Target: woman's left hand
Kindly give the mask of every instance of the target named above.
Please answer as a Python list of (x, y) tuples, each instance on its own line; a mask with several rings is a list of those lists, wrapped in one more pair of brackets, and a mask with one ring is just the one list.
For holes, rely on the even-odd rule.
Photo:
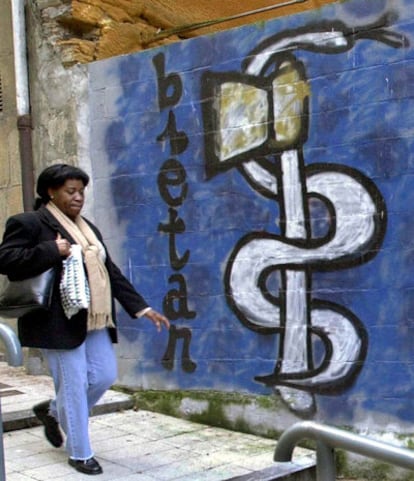
[(171, 328), (170, 327), (170, 323), (168, 319), (163, 315), (159, 313), (153, 309), (151, 309), (147, 312), (146, 312), (144, 316), (148, 318), (153, 322), (156, 327), (158, 332), (160, 332), (163, 326), (167, 329)]

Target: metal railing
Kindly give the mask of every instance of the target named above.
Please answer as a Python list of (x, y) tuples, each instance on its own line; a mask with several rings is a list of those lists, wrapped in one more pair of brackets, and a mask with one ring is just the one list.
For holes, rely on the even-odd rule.
[(291, 462), (293, 451), (296, 445), (302, 440), (307, 439), (311, 439), (316, 441), (316, 465), (317, 481), (335, 481), (336, 477), (335, 452), (335, 448), (340, 448), (363, 456), (372, 458), (407, 469), (414, 470), (414, 451), (369, 438), (336, 428), (310, 421), (304, 421), (295, 424), (283, 433), (278, 442), (274, 455), (275, 462)]
[[(19, 341), (16, 335), (12, 329), (8, 326), (0, 323), (0, 338), (3, 342), (6, 348), (6, 352), (7, 360), (8, 364), (12, 366), (21, 366), (23, 363), (23, 358), (21, 346)], [(5, 473), (4, 449), (3, 440), (3, 423), (1, 411), (1, 401), (0, 403), (0, 481), (5, 481), (6, 478)]]

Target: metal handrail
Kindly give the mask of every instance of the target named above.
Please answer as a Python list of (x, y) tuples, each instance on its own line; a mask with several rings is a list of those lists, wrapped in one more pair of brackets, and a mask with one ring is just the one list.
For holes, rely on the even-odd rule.
[(336, 477), (335, 455), (334, 448), (340, 448), (364, 456), (373, 458), (407, 469), (414, 470), (414, 451), (396, 446), (349, 432), (344, 430), (310, 421), (304, 421), (295, 424), (284, 432), (278, 441), (274, 456), (275, 462), (291, 462), (293, 451), (295, 447), (301, 440), (308, 439), (316, 440), (317, 444), (316, 455), (316, 463), (317, 481), (335, 481)]
[[(14, 331), (8, 326), (4, 324), (0, 323), (0, 337), (3, 341), (6, 347), (7, 359), (8, 364), (15, 367), (23, 364), (23, 360), (22, 349), (19, 341)], [(5, 481), (6, 478), (5, 473), (4, 451), (3, 438), (3, 424), (1, 410), (1, 401), (0, 403), (0, 481)]]
[(5, 345), (6, 349), (7, 360), (8, 364), (14, 367), (21, 366), (23, 363), (23, 358), (21, 346), (16, 334), (10, 327), (4, 324), (0, 323), (0, 337), (3, 341)]

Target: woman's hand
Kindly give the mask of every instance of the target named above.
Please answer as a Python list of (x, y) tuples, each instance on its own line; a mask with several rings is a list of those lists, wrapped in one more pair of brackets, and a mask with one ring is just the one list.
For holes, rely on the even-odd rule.
[(168, 319), (163, 315), (152, 309), (151, 309), (143, 315), (148, 318), (153, 322), (156, 327), (158, 332), (160, 332), (163, 325), (166, 329), (170, 329), (170, 324)]
[(70, 242), (66, 239), (62, 238), (61, 234), (57, 232), (56, 244), (59, 251), (59, 254), (63, 257), (68, 257), (71, 253), (71, 246)]

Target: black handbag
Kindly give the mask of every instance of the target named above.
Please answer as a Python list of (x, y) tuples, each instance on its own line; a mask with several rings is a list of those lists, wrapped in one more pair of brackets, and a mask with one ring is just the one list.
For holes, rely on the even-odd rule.
[(19, 281), (10, 281), (7, 276), (0, 276), (0, 317), (11, 318), (18, 318), (30, 312), (41, 309), (49, 309), (53, 290), (53, 285), (55, 274), (54, 269), (50, 268), (39, 275), (34, 277)]

